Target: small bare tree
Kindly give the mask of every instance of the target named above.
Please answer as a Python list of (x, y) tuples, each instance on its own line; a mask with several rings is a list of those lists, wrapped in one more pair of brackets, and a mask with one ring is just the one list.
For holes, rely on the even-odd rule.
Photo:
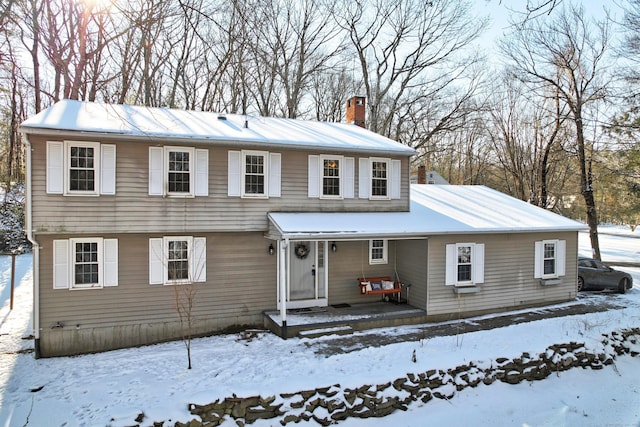
[(175, 307), (180, 321), (182, 340), (186, 348), (188, 364), (188, 369), (192, 369), (191, 348), (191, 342), (193, 335), (194, 307), (196, 295), (196, 290), (193, 281), (189, 280), (186, 284), (174, 284)]

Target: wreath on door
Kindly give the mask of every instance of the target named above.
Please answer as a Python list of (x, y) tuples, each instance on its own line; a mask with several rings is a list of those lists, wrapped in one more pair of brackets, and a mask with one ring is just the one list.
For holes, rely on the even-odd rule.
[(310, 250), (308, 246), (303, 243), (299, 243), (295, 245), (294, 252), (297, 258), (302, 259), (306, 259), (309, 254)]

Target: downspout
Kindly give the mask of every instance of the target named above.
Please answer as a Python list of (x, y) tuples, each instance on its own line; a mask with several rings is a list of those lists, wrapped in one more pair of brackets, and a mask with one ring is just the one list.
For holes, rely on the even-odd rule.
[(39, 268), (39, 254), (40, 246), (33, 236), (32, 217), (32, 147), (28, 135), (24, 132), (26, 166), (25, 167), (25, 230), (27, 238), (32, 243), (33, 287), (33, 326), (35, 358), (41, 358), (40, 345), (40, 325)]

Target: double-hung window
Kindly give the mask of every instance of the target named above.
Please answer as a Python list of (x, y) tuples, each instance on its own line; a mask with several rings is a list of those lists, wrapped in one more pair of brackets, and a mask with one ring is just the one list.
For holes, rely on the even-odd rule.
[(90, 286), (101, 286), (101, 281), (99, 278), (99, 261), (102, 257), (101, 248), (98, 240), (78, 240), (72, 239), (73, 262), (74, 268), (72, 285), (75, 287)]
[(308, 155), (308, 198), (333, 199), (347, 199), (354, 198), (354, 185), (355, 159), (352, 157), (345, 157), (341, 155), (327, 154), (321, 155)]
[(85, 143), (81, 144), (67, 144), (69, 160), (69, 167), (68, 171), (69, 177), (69, 192), (84, 192), (92, 194), (96, 194), (97, 182), (97, 178), (96, 171), (99, 160), (99, 151), (98, 144), (92, 143)]
[(149, 284), (155, 284), (174, 285), (206, 281), (206, 238), (189, 236), (165, 236), (161, 238), (149, 238)]
[(565, 275), (566, 249), (566, 240), (545, 240), (535, 242), (535, 255), (534, 278), (549, 279), (554, 279)]
[(247, 150), (237, 151), (230, 150), (228, 153), (228, 196), (245, 198), (264, 199), (281, 196), (281, 154), (262, 151)]
[(331, 198), (342, 198), (342, 180), (341, 175), (342, 161), (342, 157), (335, 157), (321, 156), (322, 168), (322, 197)]
[(456, 264), (457, 282), (459, 283), (472, 282), (472, 245), (456, 245), (456, 252), (457, 257)]
[(266, 188), (267, 190), (268, 172), (268, 153), (255, 151), (243, 151), (242, 156), (244, 169), (242, 177), (243, 187), (243, 196), (248, 197), (267, 197)]
[(445, 284), (457, 286), (474, 286), (484, 282), (484, 244), (474, 243), (458, 243), (446, 245), (446, 259)]
[(116, 146), (111, 144), (101, 144), (97, 142), (79, 141), (47, 141), (46, 190), (48, 194), (62, 194), (70, 196), (84, 196), (115, 195)]
[(149, 195), (155, 195), (173, 197), (192, 197), (208, 195), (208, 150), (191, 147), (167, 146), (163, 147), (149, 147)]
[(358, 192), (359, 198), (367, 198), (373, 200), (382, 200), (399, 199), (401, 196), (401, 182), (402, 180), (401, 161), (396, 159), (371, 157), (372, 158), (360, 158), (359, 163), (358, 184), (359, 188)]
[(193, 156), (194, 152), (193, 148), (183, 149), (172, 149), (168, 148), (166, 157), (167, 163), (167, 174), (168, 172), (167, 183), (168, 186), (167, 191), (168, 195), (192, 195), (193, 169)]
[(190, 238), (184, 239), (168, 239), (166, 243), (167, 245), (167, 282), (176, 282), (187, 281), (189, 278), (189, 252), (190, 252), (193, 240)]
[(371, 198), (381, 198), (385, 199), (389, 198), (388, 190), (389, 172), (389, 161), (382, 159), (371, 159)]
[(387, 240), (383, 239), (374, 239), (369, 241), (369, 264), (387, 264), (388, 260), (388, 244)]
[(92, 289), (118, 285), (118, 239), (106, 239), (95, 237), (97, 238), (76, 238), (53, 241), (53, 289)]

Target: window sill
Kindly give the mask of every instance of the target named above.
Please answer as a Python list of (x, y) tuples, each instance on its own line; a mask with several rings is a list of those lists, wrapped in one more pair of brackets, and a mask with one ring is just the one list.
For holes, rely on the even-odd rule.
[(73, 291), (77, 291), (77, 290), (81, 291), (84, 290), (99, 289), (103, 289), (103, 285), (99, 285), (95, 284), (97, 285), (89, 285), (85, 286), (77, 285), (73, 285), (69, 287), (69, 290)]
[(71, 196), (90, 197), (100, 196), (100, 194), (96, 192), (77, 192), (69, 191), (62, 194), (67, 197)]
[(457, 286), (453, 288), (453, 292), (456, 294), (469, 294), (476, 293), (480, 292), (480, 288), (476, 286)]

